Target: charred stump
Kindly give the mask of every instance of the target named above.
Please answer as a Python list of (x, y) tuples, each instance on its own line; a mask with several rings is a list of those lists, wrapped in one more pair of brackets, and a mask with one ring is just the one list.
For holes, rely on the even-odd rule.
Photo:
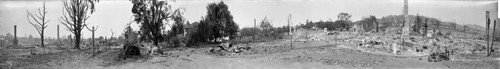
[(140, 50), (138, 47), (130, 45), (125, 45), (123, 49), (124, 51), (123, 50), (124, 55), (129, 56), (136, 56), (141, 55)]

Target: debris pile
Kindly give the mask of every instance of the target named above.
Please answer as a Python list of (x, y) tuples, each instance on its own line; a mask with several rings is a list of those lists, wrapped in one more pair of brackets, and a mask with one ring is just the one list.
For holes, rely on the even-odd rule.
[(222, 55), (224, 54), (222, 53), (240, 53), (251, 50), (251, 47), (249, 46), (238, 45), (234, 46), (234, 45), (228, 42), (224, 43), (222, 43), (216, 47), (214, 48), (210, 48), (209, 52), (212, 53), (218, 53)]

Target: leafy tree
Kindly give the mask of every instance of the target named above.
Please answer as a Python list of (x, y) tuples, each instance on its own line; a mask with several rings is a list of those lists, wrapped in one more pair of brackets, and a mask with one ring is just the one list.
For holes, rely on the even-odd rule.
[(181, 12), (179, 11), (181, 10), (176, 10), (173, 15), (172, 18), (174, 22), (174, 23), (171, 28), (171, 30), (167, 36), (169, 43), (175, 46), (175, 47), (179, 46), (183, 46), (185, 45), (184, 26), (185, 19), (183, 17)]
[(212, 25), (211, 27), (210, 24), (202, 20), (198, 22), (200, 23), (197, 25), (195, 30), (197, 31), (191, 35), (190, 43), (188, 44), (194, 44), (200, 42), (206, 42), (210, 40), (210, 38), (214, 38), (212, 36), (214, 32), (213, 33), (211, 29)]
[(174, 16), (173, 14), (172, 18), (174, 22), (174, 23), (171, 28), (170, 34), (175, 35), (184, 33), (184, 23), (185, 19), (183, 17), (181, 12), (179, 11), (181, 10), (176, 10)]
[(352, 16), (352, 15), (348, 13), (342, 12), (343, 13), (339, 13), (338, 16), (337, 14), (338, 20), (345, 21), (350, 21), (350, 19)]
[(47, 23), (51, 20), (47, 20), (46, 17), (47, 11), (45, 5), (45, 1), (44, 1), (42, 9), (38, 8), (38, 14), (34, 13), (36, 14), (32, 14), (32, 13), (27, 11), (27, 18), (29, 23), (34, 26), (37, 31), (39, 33), (41, 40), (40, 38), (41, 42), (41, 47), (45, 47), (44, 40), (44, 32), (46, 27), (47, 29)]
[(99, 2), (99, 0), (63, 0), (63, 16), (59, 20), (63, 25), (67, 27), (67, 29), (75, 35), (74, 37), (75, 39), (75, 49), (80, 49), (81, 32), (83, 28), (87, 25), (86, 21), (95, 10), (94, 5), (95, 7), (95, 3)]
[(131, 0), (132, 4), (133, 2), (132, 12), (134, 17), (134, 21), (140, 25), (140, 31), (139, 33), (141, 37), (140, 38), (141, 40), (154, 43), (154, 45), (158, 45), (159, 41), (163, 39), (162, 30), (162, 29), (166, 28), (163, 26), (165, 25), (164, 23), (169, 19), (167, 18), (172, 18), (171, 16), (172, 12), (170, 12), (171, 10), (171, 5), (168, 4), (167, 1), (149, 0)]
[(227, 5), (222, 1), (218, 3), (212, 3), (208, 4), (207, 9), (207, 14), (205, 17), (204, 22), (205, 22), (209, 23), (208, 26), (211, 26), (212, 34), (213, 35), (209, 37), (209, 40), (213, 40), (221, 37), (225, 37), (227, 36), (231, 38), (233, 38), (235, 37), (239, 27), (238, 26), (233, 20), (233, 16), (231, 15)]
[(269, 30), (273, 28), (273, 26), (271, 24), (272, 21), (269, 19), (268, 19), (267, 15), (266, 17), (263, 17), (265, 18), (261, 21), (259, 26), (261, 30)]
[(260, 23), (259, 27), (261, 31), (260, 35), (261, 34), (267, 36), (271, 35), (271, 33), (273, 30), (273, 26), (271, 24), (272, 20), (268, 19), (267, 16), (265, 17), (264, 18)]
[(221, 1), (222, 2), (216, 3), (212, 3), (208, 4), (207, 9), (207, 15), (203, 17), (201, 21), (199, 21), (199, 24), (196, 24), (196, 28), (195, 31), (197, 32), (192, 33), (189, 38), (188, 44), (193, 44), (201, 42), (208, 42), (212, 41), (213, 42), (217, 42), (214, 40), (216, 40), (222, 37), (230, 37), (230, 39), (234, 39), (238, 30), (239, 29), (237, 24), (233, 21), (233, 18), (228, 9), (228, 6)]
[(339, 30), (343, 31), (350, 30), (350, 28), (351, 26), (349, 21), (346, 21), (338, 20), (333, 23), (334, 24), (333, 27), (334, 25), (334, 30)]

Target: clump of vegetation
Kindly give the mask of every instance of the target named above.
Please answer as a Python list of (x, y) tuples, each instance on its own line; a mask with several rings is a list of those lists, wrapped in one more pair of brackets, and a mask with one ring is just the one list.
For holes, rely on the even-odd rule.
[(343, 12), (338, 15), (338, 20), (334, 21), (330, 20), (326, 21), (319, 21), (315, 22), (307, 20), (306, 23), (307, 24), (302, 24), (298, 26), (298, 28), (309, 29), (322, 29), (326, 28), (328, 30), (345, 31), (347, 31), (351, 29), (353, 24), (351, 20), (350, 21), (351, 14), (345, 13)]
[[(187, 34), (189, 35), (187, 42), (188, 46), (190, 46), (194, 45), (198, 43), (219, 43), (224, 37), (228, 37), (229, 39), (233, 39), (235, 38), (239, 28), (237, 24), (233, 21), (233, 18), (228, 9), (228, 6), (222, 1), (218, 3), (210, 3), (207, 7), (207, 14), (199, 23), (195, 23), (194, 28), (196, 29), (187, 31), (191, 33)], [(191, 32), (194, 31), (196, 32)]]
[(270, 41), (278, 39), (283, 39), (286, 35), (286, 33), (290, 31), (290, 27), (289, 26), (275, 27), (271, 26), (272, 20), (266, 17), (264, 17), (264, 18), (260, 23), (259, 27), (250, 27), (242, 28), (240, 31), (240, 37), (232, 42), (235, 43), (244, 43), (259, 42)]

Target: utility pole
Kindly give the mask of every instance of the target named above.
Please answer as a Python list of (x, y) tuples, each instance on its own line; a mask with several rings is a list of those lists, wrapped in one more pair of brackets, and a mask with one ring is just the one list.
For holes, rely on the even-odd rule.
[(96, 34), (94, 34), (98, 27), (96, 29), (93, 25), (92, 28), (93, 29), (91, 29), (86, 26), (87, 29), (92, 32), (92, 49), (95, 54), (95, 48), (96, 50), (95, 45), (95, 40), (94, 35)]
[(256, 26), (256, 19), (254, 19), (254, 28), (258, 28)]
[(60, 28), (58, 24), (57, 26), (57, 39), (58, 45), (61, 45), (60, 34), (59, 28)]
[(291, 15), (290, 13), (287, 19), (288, 23), (288, 27), (290, 28), (288, 34), (289, 36), (291, 32), (290, 22), (291, 16)]
[(290, 24), (291, 16), (291, 12), (288, 17), (288, 25), (289, 29), (288, 36), (289, 34), (291, 38), (290, 39), (290, 45), (292, 51), (293, 49), (293, 37), (294, 36), (290, 35), (292, 29), (291, 28)]

